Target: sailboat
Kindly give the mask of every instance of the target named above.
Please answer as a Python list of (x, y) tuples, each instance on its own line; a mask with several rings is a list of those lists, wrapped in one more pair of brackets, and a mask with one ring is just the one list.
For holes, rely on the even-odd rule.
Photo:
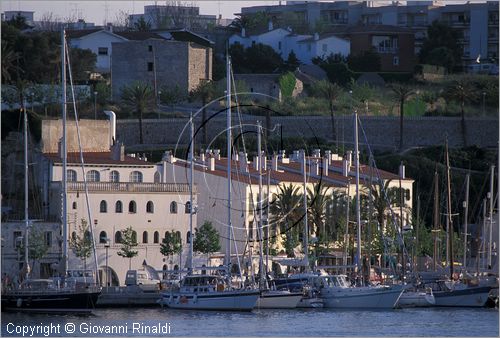
[(426, 281), (424, 285), (431, 288), (435, 299), (435, 305), (443, 307), (484, 307), (488, 301), (490, 292), (494, 287), (490, 284), (485, 285), (480, 283), (475, 284), (471, 281), (464, 282), (457, 279), (454, 273), (453, 235), (453, 229), (451, 204), (450, 166), (449, 162), (448, 143), (446, 139), (445, 148), (447, 184), (447, 208), (448, 234), (447, 238), (448, 242), (448, 251), (449, 275), (447, 279), (437, 277)]
[[(219, 275), (197, 274), (193, 274), (193, 212), (195, 209), (193, 206), (193, 187), (194, 177), (193, 173), (194, 159), (194, 137), (193, 118), (191, 115), (190, 124), (191, 139), (190, 152), (190, 219), (190, 232), (188, 266), (188, 273), (181, 281), (179, 286), (161, 293), (161, 298), (157, 301), (160, 305), (175, 309), (208, 310), (251, 311), (255, 306), (261, 292), (257, 289), (234, 289), (231, 283), (230, 254), (231, 235), (232, 231), (231, 220), (231, 165), (229, 159), (227, 168), (228, 188), (228, 233), (226, 247), (225, 265), (226, 269), (225, 274), (225, 278)], [(230, 60), (228, 54), (227, 59), (227, 124), (228, 122), (227, 135), (228, 159), (230, 158), (231, 150), (231, 91)]]
[[(404, 285), (388, 285), (366, 286), (351, 286), (345, 275), (331, 275), (327, 276), (320, 276), (314, 280), (314, 286), (320, 290), (320, 295), (324, 300), (324, 306), (330, 308), (366, 308), (389, 309), (394, 308), (404, 289)], [(360, 207), (359, 178), (358, 119), (357, 113), (354, 113), (354, 123), (356, 180), (356, 202), (357, 238), (357, 268), (360, 272), (361, 264), (361, 230)]]
[(268, 286), (268, 282), (264, 276), (264, 271), (268, 268), (264, 266), (263, 255), (263, 246), (264, 242), (263, 235), (263, 226), (262, 222), (263, 218), (262, 195), (262, 164), (263, 162), (261, 146), (262, 126), (260, 121), (258, 121), (257, 126), (258, 163), (259, 190), (258, 195), (258, 209), (259, 213), (258, 232), (260, 241), (259, 248), (259, 286), (261, 293), (257, 302), (256, 307), (260, 309), (287, 309), (296, 308), (299, 302), (302, 298), (302, 292), (292, 292), (289, 290), (282, 290), (270, 289)]
[[(27, 120), (27, 111), (23, 101), (22, 105), (24, 113), (24, 164), (25, 224), (26, 228), (24, 237), (25, 259), (24, 270), (26, 274), (26, 280), (20, 285), (19, 289), (9, 290), (2, 294), (2, 309), (14, 311), (64, 313), (72, 312), (81, 313), (90, 313), (94, 307), (101, 292), (101, 288), (93, 285), (75, 283), (71, 284), (60, 280), (44, 279), (29, 279), (28, 251), (29, 226), (28, 203), (28, 143)], [(62, 100), (63, 122), (63, 192), (62, 196), (63, 210), (63, 262), (65, 269), (65, 277), (67, 272), (67, 226), (66, 217), (67, 213), (66, 194), (66, 84), (66, 50), (65, 32), (63, 28), (62, 33)]]

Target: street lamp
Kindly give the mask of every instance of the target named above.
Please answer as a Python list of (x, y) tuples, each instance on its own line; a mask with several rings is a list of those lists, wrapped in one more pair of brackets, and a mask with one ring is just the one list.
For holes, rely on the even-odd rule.
[(106, 287), (109, 287), (109, 276), (108, 259), (108, 250), (110, 246), (110, 240), (109, 238), (105, 238), (105, 242), (104, 247), (105, 247), (106, 263), (106, 270), (105, 274), (106, 282)]
[[(161, 100), (161, 92), (162, 94), (161, 90), (158, 90), (157, 104), (158, 108), (160, 108)], [(158, 109), (158, 119), (160, 119), (160, 109)]]
[(96, 91), (94, 91), (94, 119), (96, 120), (97, 113), (96, 110), (97, 100), (97, 96), (98, 92)]

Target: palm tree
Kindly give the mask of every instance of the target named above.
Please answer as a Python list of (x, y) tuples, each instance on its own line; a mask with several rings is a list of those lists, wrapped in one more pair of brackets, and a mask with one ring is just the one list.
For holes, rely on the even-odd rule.
[(302, 198), (299, 192), (300, 187), (289, 184), (288, 186), (284, 185), (278, 185), (278, 192), (274, 194), (273, 199), (270, 205), (271, 221), (275, 226), (275, 232), (276, 236), (286, 231), (286, 242), (285, 244), (288, 255), (293, 255), (293, 249), (298, 243), (299, 224), (297, 223), (303, 214), (301, 211)]
[(331, 200), (331, 196), (329, 196), (329, 187), (324, 188), (320, 183), (314, 184), (312, 189), (307, 187), (308, 205), (308, 218), (310, 226), (310, 232), (315, 234), (317, 237), (321, 237), (326, 240), (327, 236), (326, 225), (327, 212), (327, 208)]
[(150, 85), (143, 82), (135, 82), (129, 86), (123, 87), (121, 91), (121, 98), (124, 104), (135, 110), (134, 111), (139, 121), (139, 141), (141, 145), (143, 142), (143, 130), (142, 126), (143, 116), (144, 111), (149, 107), (153, 106), (154, 102), (154, 98), (153, 91)]
[(1, 61), (1, 74), (3, 83), (9, 83), (12, 79), (13, 71), (18, 74), (19, 70), (18, 67), (17, 62), (19, 55), (11, 49), (8, 43), (2, 40), (1, 53), (2, 56)]
[(399, 104), (400, 108), (400, 136), (399, 149), (402, 150), (403, 146), (403, 134), (404, 112), (404, 104), (411, 96), (415, 94), (414, 90), (406, 85), (393, 83), (390, 87), (394, 93)]
[(197, 88), (192, 92), (192, 97), (201, 99), (203, 109), (202, 110), (202, 120), (203, 140), (203, 144), (206, 146), (208, 143), (208, 139), (206, 129), (206, 104), (214, 99), (219, 96), (218, 89), (214, 82), (209, 80), (204, 80), (206, 81), (201, 81)]
[(464, 78), (453, 81), (451, 85), (447, 88), (446, 93), (446, 97), (458, 101), (460, 105), (461, 111), (461, 127), (463, 142), (465, 147), (467, 146), (466, 133), (465, 113), (464, 109), (465, 103), (469, 102), (473, 100), (477, 97), (477, 93), (474, 86), (468, 81)]
[(332, 135), (332, 139), (336, 142), (336, 146), (338, 149), (338, 144), (336, 135), (335, 120), (335, 115), (334, 117), (335, 109), (335, 104), (342, 92), (342, 88), (338, 85), (327, 80), (322, 80), (317, 82), (316, 82), (313, 89), (317, 97), (323, 98), (328, 101), (331, 118)]

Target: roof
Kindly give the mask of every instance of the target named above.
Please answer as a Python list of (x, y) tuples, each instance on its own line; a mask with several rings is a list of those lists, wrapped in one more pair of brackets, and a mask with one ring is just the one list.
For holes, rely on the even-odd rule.
[(212, 47), (215, 43), (209, 39), (198, 34), (185, 28), (178, 29), (160, 30), (155, 30), (151, 32), (156, 32), (161, 35), (164, 32), (170, 34), (173, 39), (177, 41), (193, 42), (205, 47)]
[(97, 28), (93, 29), (73, 30), (68, 30), (67, 33), (68, 38), (72, 39), (76, 39), (81, 38), (88, 35), (102, 31), (107, 33), (121, 37), (128, 40), (138, 40), (157, 39), (166, 40), (163, 37), (153, 32), (135, 31), (131, 31), (113, 32), (103, 28)]
[[(291, 32), (281, 27), (280, 27), (269, 30), (269, 28), (270, 27), (264, 26), (256, 28), (248, 29), (245, 28), (245, 38), (247, 38), (251, 36), (262, 35), (270, 32), (277, 31), (279, 30), (284, 31), (288, 34)], [(240, 32), (236, 35), (242, 36), (241, 32)]]
[(298, 79), (304, 83), (310, 84), (314, 82), (319, 80), (323, 80), (327, 79), (327, 75), (325, 71), (320, 67), (316, 65), (312, 64), (310, 65), (300, 65), (294, 73), (294, 74)]
[[(116, 160), (111, 159), (111, 152), (84, 152), (83, 155), (84, 163), (87, 165), (122, 165), (145, 166), (150, 166), (154, 165), (153, 163), (129, 156), (125, 156), (124, 161)], [(78, 152), (67, 153), (68, 163), (73, 164), (80, 164), (80, 153)], [(42, 155), (49, 160), (55, 163), (63, 163), (58, 153), (45, 153)]]
[(325, 33), (319, 34), (319, 38), (316, 40), (314, 36), (314, 35), (308, 38), (298, 41), (298, 43), (304, 43), (318, 41), (333, 37), (338, 38), (336, 39), (348, 40), (347, 38), (343, 37), (336, 33), (331, 33)]
[(415, 34), (412, 30), (408, 28), (398, 26), (386, 25), (356, 25), (354, 26), (342, 26), (331, 28), (327, 34), (338, 35), (342, 36), (354, 34), (371, 33), (376, 33), (395, 34), (399, 33), (406, 34)]

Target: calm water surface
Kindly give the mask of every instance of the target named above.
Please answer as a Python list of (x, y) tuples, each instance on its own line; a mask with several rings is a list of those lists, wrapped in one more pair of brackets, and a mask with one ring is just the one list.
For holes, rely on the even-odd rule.
[[(255, 310), (250, 313), (183, 311), (155, 308), (131, 308), (129, 309), (97, 309), (92, 316), (54, 315), (41, 315), (10, 313), (2, 313), (2, 336), (23, 336), (12, 332), (17, 327), (19, 331), (24, 326), (48, 328), (52, 323), (52, 332), (45, 336), (111, 336), (98, 331), (112, 327), (126, 329), (126, 333), (115, 334), (115, 336), (287, 336), (494, 336), (499, 337), (499, 309), (409, 309), (385, 311), (334, 310), (328, 309), (314, 310)], [(159, 325), (165, 329), (169, 327), (170, 333), (164, 334), (141, 334), (139, 330), (148, 328), (152, 331)], [(64, 327), (75, 328), (75, 333), (67, 334)], [(60, 333), (55, 332), (58, 324)], [(35, 336), (44, 336), (42, 332)]]

